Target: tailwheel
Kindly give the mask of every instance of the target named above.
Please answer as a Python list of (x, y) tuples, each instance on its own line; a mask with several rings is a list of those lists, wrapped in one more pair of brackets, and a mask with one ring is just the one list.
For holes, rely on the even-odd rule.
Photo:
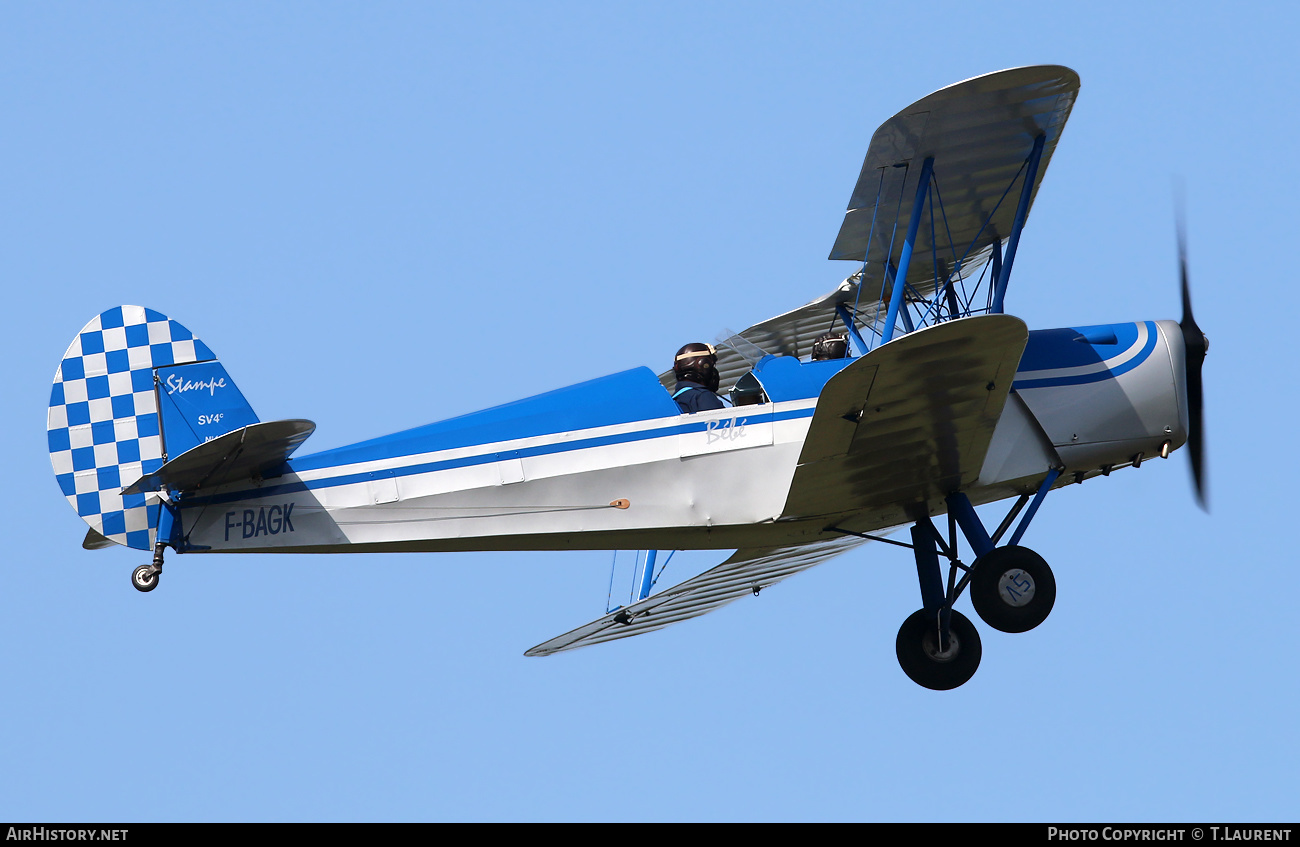
[(151, 564), (137, 567), (133, 572), (132, 577), (132, 585), (139, 591), (144, 592), (148, 592), (156, 588), (159, 582), (161, 569)]
[(922, 609), (909, 616), (900, 627), (896, 642), (896, 651), (900, 665), (909, 678), (923, 687), (933, 690), (948, 690), (959, 687), (970, 679), (978, 668), (982, 653), (981, 640), (973, 624), (963, 615), (955, 610), (951, 611), (946, 639), (941, 636), (940, 610), (928, 610)]
[[(160, 539), (155, 542), (153, 559), (150, 564), (140, 566), (133, 571), (132, 578), (132, 584), (138, 591), (147, 592), (154, 590), (158, 585), (163, 566), (166, 543), (161, 539), (164, 534), (170, 532), (170, 520), (164, 520), (163, 525), (160, 529)], [(171, 514), (170, 509), (163, 511), (164, 518)]]
[(980, 618), (990, 626), (1002, 632), (1019, 633), (1034, 629), (1047, 618), (1055, 602), (1056, 586), (1051, 569), (1043, 558), (1029, 548), (1010, 546), (995, 548), (975, 561), (969, 588), (970, 599)]

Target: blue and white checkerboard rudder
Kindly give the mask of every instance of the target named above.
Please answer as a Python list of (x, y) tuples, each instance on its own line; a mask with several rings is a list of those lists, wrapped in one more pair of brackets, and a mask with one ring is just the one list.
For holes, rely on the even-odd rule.
[(150, 550), (158, 523), (159, 502), (155, 494), (122, 496), (121, 489), (163, 465), (163, 447), (155, 382), (155, 368), (214, 360), (213, 352), (182, 325), (157, 312), (137, 306), (121, 306), (107, 310), (87, 323), (70, 345), (56, 373), (50, 399), (47, 424), (50, 455), (58, 485), (76, 512), (92, 529), (112, 541), (135, 549)]

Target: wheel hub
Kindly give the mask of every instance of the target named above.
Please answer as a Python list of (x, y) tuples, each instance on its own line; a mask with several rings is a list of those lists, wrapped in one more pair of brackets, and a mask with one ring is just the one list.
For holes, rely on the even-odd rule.
[(1033, 599), (1035, 591), (1034, 579), (1025, 571), (1018, 568), (1004, 572), (1000, 577), (998, 583), (998, 595), (1007, 605), (1017, 608), (1028, 605)]
[(960, 654), (960, 642), (956, 634), (950, 631), (948, 641), (948, 649), (943, 651), (940, 647), (940, 639), (937, 633), (927, 633), (923, 640), (923, 649), (926, 655), (934, 661), (943, 662), (950, 662)]

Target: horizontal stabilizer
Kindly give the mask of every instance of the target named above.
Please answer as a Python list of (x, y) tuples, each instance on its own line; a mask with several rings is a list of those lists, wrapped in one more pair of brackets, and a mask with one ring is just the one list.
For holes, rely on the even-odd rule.
[(272, 475), (315, 429), (315, 423), (306, 420), (292, 419), (251, 424), (199, 445), (168, 461), (157, 470), (144, 476), (123, 490), (123, 495), (166, 490), (185, 492)]
[(115, 546), (117, 544), (92, 528), (87, 531), (87, 533), (82, 543), (83, 549), (90, 550), (104, 549)]
[(542, 656), (653, 631), (677, 622), (702, 615), (747, 595), (753, 594), (792, 575), (812, 567), (863, 543), (861, 538), (846, 536), (795, 547), (740, 549), (722, 564), (693, 578), (642, 601), (610, 613), (597, 620), (527, 650), (525, 656)]

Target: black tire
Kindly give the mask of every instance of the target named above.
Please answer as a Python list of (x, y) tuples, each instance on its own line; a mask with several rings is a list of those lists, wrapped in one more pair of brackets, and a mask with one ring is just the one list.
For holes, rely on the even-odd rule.
[(154, 590), (157, 586), (160, 578), (160, 573), (153, 570), (151, 565), (142, 565), (134, 570), (132, 576), (132, 584), (138, 591), (147, 592)]
[(900, 628), (896, 642), (896, 650), (899, 663), (906, 675), (920, 686), (933, 690), (951, 690), (967, 682), (977, 670), (982, 656), (982, 647), (978, 632), (970, 620), (955, 610), (951, 612), (950, 622), (949, 649), (944, 651), (939, 650), (938, 611), (919, 610), (907, 618)]
[(969, 588), (971, 601), (980, 618), (994, 629), (1009, 633), (1019, 633), (1033, 629), (1043, 622), (1051, 612), (1056, 598), (1056, 585), (1053, 573), (1045, 560), (1029, 548), (1013, 546), (997, 548), (976, 560)]

